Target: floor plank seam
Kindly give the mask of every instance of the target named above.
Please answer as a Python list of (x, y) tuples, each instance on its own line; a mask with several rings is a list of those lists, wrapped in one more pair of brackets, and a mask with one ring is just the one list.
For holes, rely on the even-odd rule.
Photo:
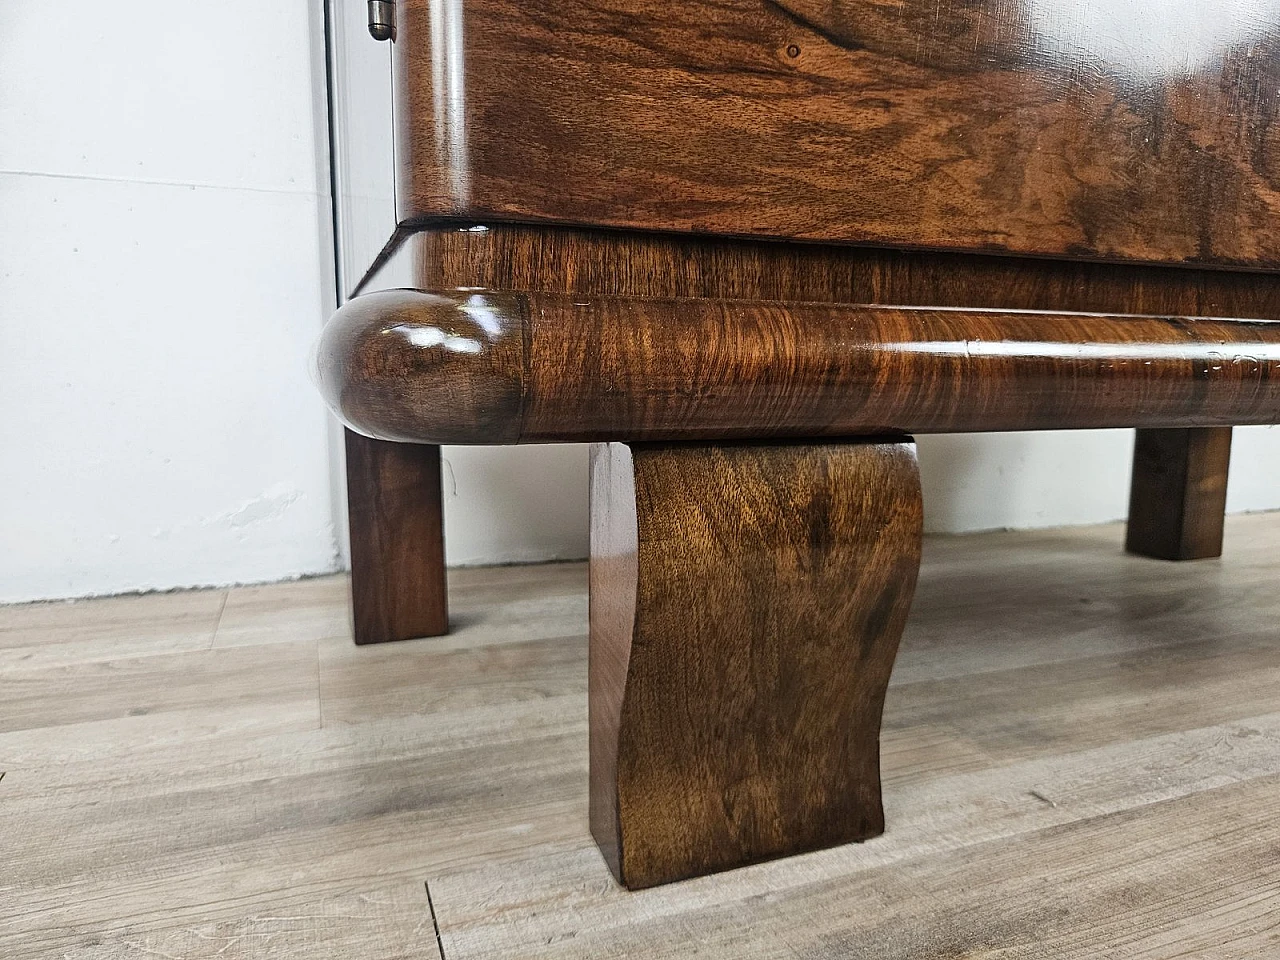
[(317, 641), (315, 650), (316, 658), (316, 692), (318, 729), (324, 729), (323, 708), (323, 670), (321, 646)]
[(215, 648), (222, 621), (228, 602), (231, 590), (224, 591), (222, 599), (215, 622), (210, 642), (208, 649), (211, 650)]
[(429, 886), (429, 882), (424, 881), (424, 889), (426, 893), (429, 910), (432, 922), (439, 953), (441, 960), (445, 960), (445, 954), (438, 920)]

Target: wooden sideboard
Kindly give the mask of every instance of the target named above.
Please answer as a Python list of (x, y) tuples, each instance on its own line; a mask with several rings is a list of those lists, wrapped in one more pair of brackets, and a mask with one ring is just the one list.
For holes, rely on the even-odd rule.
[(1232, 425), (1280, 422), (1280, 127), (1280, 25), (1247, 3), (1192, 17), (1182, 4), (1078, 0), (757, 0), (382, 0), (370, 6), (394, 48), (396, 215), (357, 295), (330, 322), (319, 351), (320, 388), (347, 424), (356, 641), (399, 639), (445, 630), (438, 444), (592, 440), (591, 696), (592, 829), (615, 876), (634, 888), (877, 834), (884, 826), (878, 779), (879, 712), (918, 568), (921, 508), (912, 433), (1126, 426), (1138, 428), (1128, 549), (1153, 557), (1191, 560), (1219, 554)]

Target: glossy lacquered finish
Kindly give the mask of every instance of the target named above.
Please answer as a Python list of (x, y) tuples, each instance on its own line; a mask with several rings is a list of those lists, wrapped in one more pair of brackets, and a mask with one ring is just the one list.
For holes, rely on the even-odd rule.
[(1280, 422), (1280, 322), (741, 301), (671, 300), (480, 292), (389, 291), (355, 298), (329, 322), (319, 349), (320, 384), (331, 406), (355, 429), (387, 440), (494, 444), (561, 441), (768, 438), (1074, 428), (1207, 426)]
[(510, 220), (1125, 260), (1274, 266), (1280, 264), (1275, 118), (1280, 105), (1280, 19), (1269, 4), (1098, 0), (622, 0), (400, 0), (396, 46), (400, 221), (419, 225), (444, 218), (486, 222)]
[(617, 879), (632, 889), (873, 836), (883, 832), (878, 739), (885, 692), (915, 586), (921, 547), (922, 506), (914, 446), (908, 442), (801, 445), (598, 445), (592, 450), (590, 698), (591, 829)]

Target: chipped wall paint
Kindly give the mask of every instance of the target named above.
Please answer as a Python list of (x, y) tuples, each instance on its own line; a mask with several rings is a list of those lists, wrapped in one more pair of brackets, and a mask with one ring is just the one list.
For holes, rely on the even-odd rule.
[(303, 496), (302, 492), (295, 489), (290, 489), (287, 484), (277, 483), (261, 495), (246, 502), (235, 510), (201, 522), (216, 524), (224, 523), (233, 528), (246, 527), (262, 523), (268, 523), (282, 518), (286, 510)]

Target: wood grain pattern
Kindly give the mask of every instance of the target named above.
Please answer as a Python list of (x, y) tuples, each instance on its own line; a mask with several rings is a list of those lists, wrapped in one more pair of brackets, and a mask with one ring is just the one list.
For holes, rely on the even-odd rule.
[(361, 296), (342, 309), (326, 328), (319, 359), (319, 381), (331, 406), (359, 430), (396, 441), (502, 443), (621, 439), (637, 440), (798, 437), (1071, 428), (1201, 426), (1280, 422), (1280, 323), (1258, 321), (700, 300), (667, 300), (463, 291), (445, 295), (396, 290)]
[(1078, 0), (1050, 6), (1017, 0), (702, 0), (674, 5), (653, 0), (457, 0), (402, 0), (396, 46), (400, 222), (419, 225), (439, 220), (556, 222), (629, 228), (1142, 261), (1270, 266), (1280, 265), (1279, 192), (1274, 161), (1280, 30), (1271, 11), (1240, 3), (1196, 18), (1165, 2), (1121, 9)]
[(914, 445), (894, 442), (819, 446), (702, 446), (596, 445), (592, 454), (591, 693), (591, 821), (593, 833), (618, 881), (639, 888), (877, 835), (883, 831), (878, 741), (884, 694), (912, 597), (920, 558), (922, 508)]
[(379, 276), (402, 278), (388, 284), (374, 275), (368, 289), (411, 285), (428, 291), (472, 286), (483, 289), (613, 296), (735, 299), (1245, 318), (1280, 319), (1280, 275), (962, 254), (901, 251), (844, 246), (504, 224), (477, 229), (423, 229), (406, 235), (393, 253), (393, 267)]
[(1222, 556), (1223, 528), (1232, 438), (1231, 428), (1140, 430), (1136, 439), (1126, 548), (1129, 552), (1164, 560), (1196, 560)]
[(435, 446), (394, 444), (368, 438), (349, 430), (345, 432), (352, 581), (351, 610), (355, 643), (369, 644), (440, 635), (448, 631), (448, 611), (445, 579), (440, 449)]

